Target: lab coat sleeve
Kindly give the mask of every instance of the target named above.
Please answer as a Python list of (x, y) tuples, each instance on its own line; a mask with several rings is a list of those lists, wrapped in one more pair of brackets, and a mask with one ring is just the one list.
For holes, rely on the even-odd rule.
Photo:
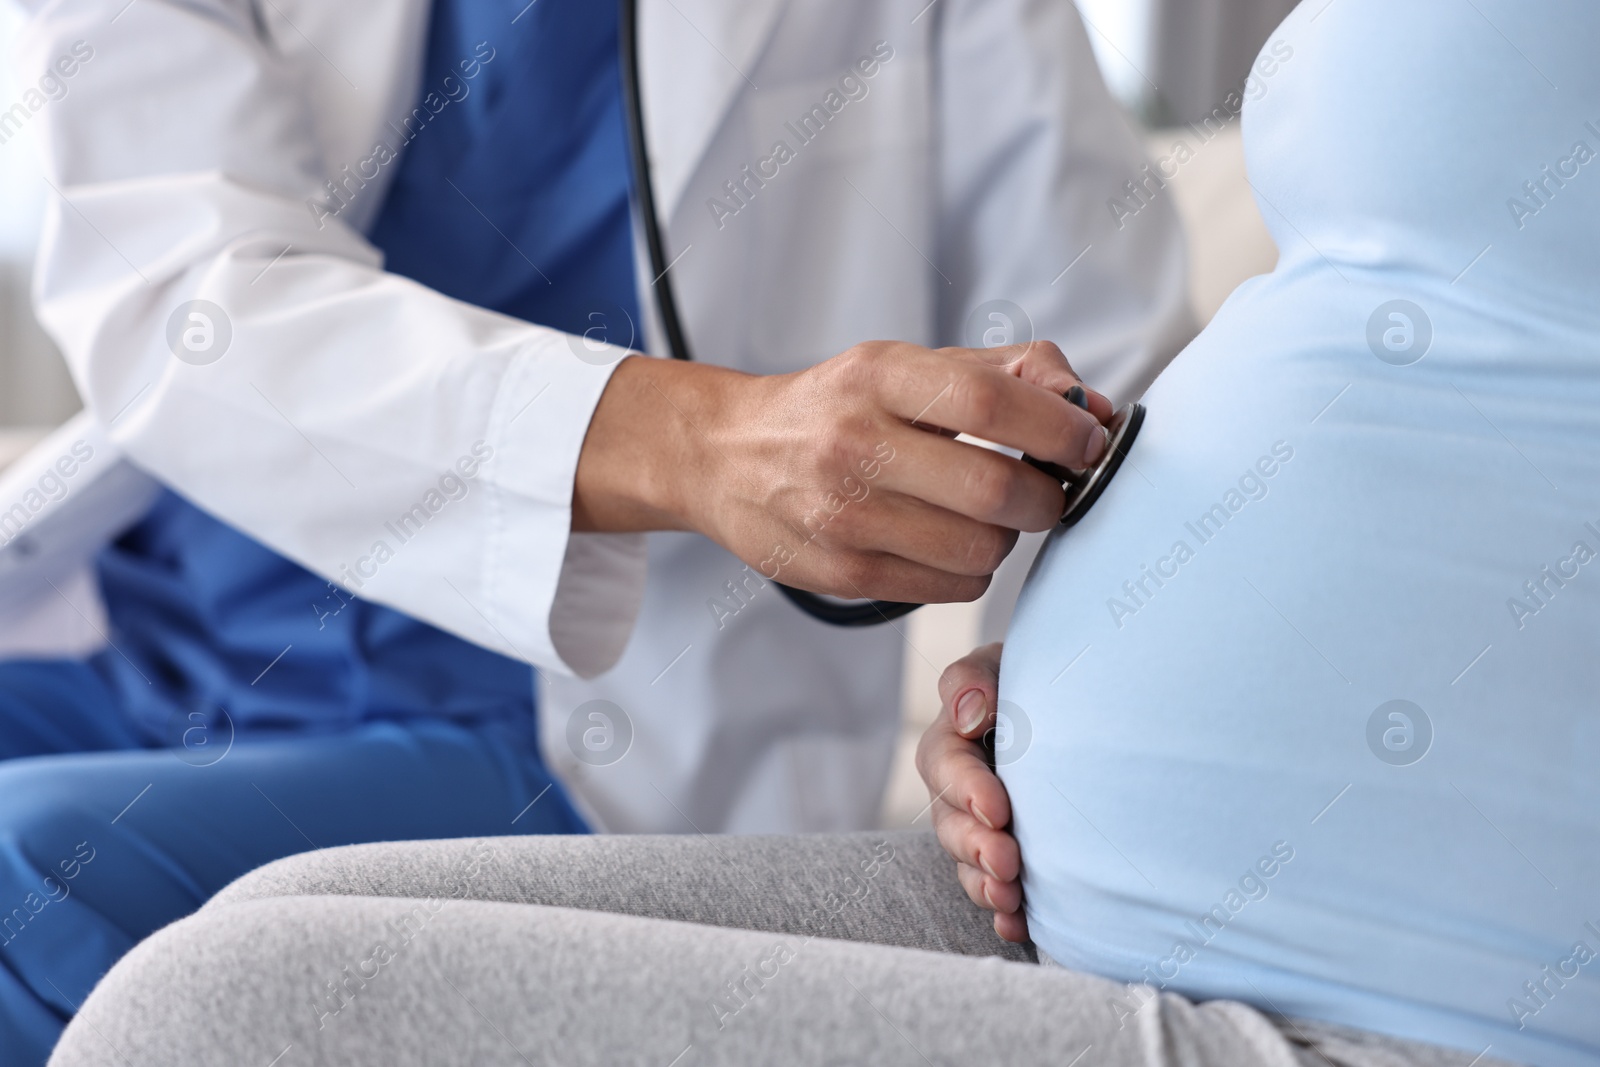
[(937, 38), (935, 83), (940, 97), (940, 170), (943, 226), (939, 261), (951, 284), (939, 327), (947, 343), (980, 346), (985, 329), (1016, 317), (1000, 308), (1003, 320), (973, 313), (991, 300), (1005, 299), (1022, 308), (1022, 320), (1012, 323), (1018, 342), (1034, 338), (1057, 342), (1086, 381), (1119, 401), (1136, 399), (1195, 331), (1187, 298), (1186, 250), (1171, 193), (1150, 183), (1143, 207), (1127, 199), (1121, 212), (1112, 205), (1127, 195), (1125, 183), (1147, 181), (1145, 150), (1103, 81), (1075, 5), (1061, 0), (947, 0), (929, 13), (942, 19)]
[[(461, 303), (382, 269), (381, 255), (350, 224), (312, 209), (346, 165), (372, 176), (372, 140), (348, 159), (351, 128), (386, 137), (384, 117), (410, 108), (417, 78), (351, 79), (346, 99), (329, 99), (306, 74), (307, 64), (334, 60), (279, 9), (238, 0), (60, 0), (38, 5), (18, 52), (22, 80), (37, 79), (65, 56), (78, 60), (66, 92), (33, 119), (44, 131), (47, 176), (54, 187), (35, 284), (40, 317), (63, 349), (89, 410), (131, 459), (198, 505), (333, 582), (489, 648), (550, 668), (592, 676), (620, 656), (642, 596), (645, 548), (641, 536), (570, 534), (571, 501), (576, 464), (593, 411), (621, 352), (581, 359), (569, 336)], [(210, 322), (210, 348), (198, 356), (184, 347), (184, 329), (204, 348), (206, 323), (186, 316), (197, 299)], [(352, 195), (379, 198), (386, 173)], [(394, 42), (377, 34), (365, 46), (381, 50)]]

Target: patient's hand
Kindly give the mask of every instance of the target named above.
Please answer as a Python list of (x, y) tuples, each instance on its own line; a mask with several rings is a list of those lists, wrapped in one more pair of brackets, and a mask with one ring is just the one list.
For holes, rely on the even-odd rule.
[(972, 901), (995, 912), (995, 931), (1006, 941), (1023, 942), (1028, 939), (1026, 918), (1021, 910), (1020, 855), (1016, 839), (1007, 831), (1012, 815), (1006, 790), (990, 766), (980, 739), (994, 724), (1001, 646), (996, 642), (978, 649), (947, 668), (938, 684), (943, 706), (937, 719), (920, 740), (917, 756), (918, 770), (930, 790), (932, 820), (942, 847), (957, 860), (959, 880)]

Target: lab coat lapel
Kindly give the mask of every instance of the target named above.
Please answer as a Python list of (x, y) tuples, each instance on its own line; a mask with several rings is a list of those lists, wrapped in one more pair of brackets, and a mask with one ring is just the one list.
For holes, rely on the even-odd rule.
[(640, 0), (640, 80), (644, 97), (645, 124), (659, 213), (671, 220), (695, 169), (738, 94), (760, 90), (752, 71), (788, 0)]

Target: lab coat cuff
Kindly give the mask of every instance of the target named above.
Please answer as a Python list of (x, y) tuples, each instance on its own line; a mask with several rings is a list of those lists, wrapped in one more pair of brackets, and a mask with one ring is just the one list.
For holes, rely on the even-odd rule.
[(571, 531), (573, 492), (578, 461), (593, 413), (626, 349), (577, 341), (575, 347), (564, 334), (544, 333), (510, 363), (496, 403), (490, 438), (496, 504), (482, 574), (488, 601), (496, 607), (488, 616), (513, 653), (538, 665), (588, 678), (615, 665), (627, 644), (643, 598), (647, 561), (644, 534), (576, 534)]

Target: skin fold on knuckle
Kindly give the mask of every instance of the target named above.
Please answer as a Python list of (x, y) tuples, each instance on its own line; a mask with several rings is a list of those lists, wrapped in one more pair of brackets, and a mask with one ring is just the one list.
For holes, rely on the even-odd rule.
[(953, 593), (946, 602), (963, 603), (970, 603), (979, 599), (988, 589), (992, 581), (992, 575), (987, 575), (954, 579), (952, 583)]
[(1047, 532), (1057, 525), (1066, 506), (1066, 493), (1058, 487), (1053, 486), (1044, 499), (1044, 503), (1036, 517), (1032, 517), (1022, 528), (1022, 532), (1037, 533)]
[(964, 503), (963, 512), (970, 517), (986, 523), (996, 522), (1004, 517), (1015, 496), (1014, 473), (996, 456), (992, 457), (986, 454), (981, 460), (968, 466), (961, 477), (960, 496)]
[(917, 577), (898, 582), (883, 598), (926, 604), (934, 604), (968, 602), (981, 595), (981, 591), (973, 593), (970, 583), (988, 579), (978, 579), (931, 569), (920, 572)]
[(969, 573), (983, 575), (992, 575), (1009, 554), (1017, 539), (1017, 532), (998, 526), (988, 526), (976, 533), (969, 543), (967, 564), (971, 569)]
[(955, 378), (951, 386), (950, 403), (961, 425), (955, 428), (979, 434), (999, 419), (1004, 402), (1001, 375), (988, 367), (970, 366), (964, 368)]
[(837, 558), (832, 569), (831, 595), (852, 598), (873, 595), (871, 591), (880, 590), (889, 583), (888, 568), (885, 562), (866, 553), (846, 552)]
[(819, 473), (823, 481), (818, 490), (819, 504), (835, 505), (834, 497), (848, 501), (849, 486), (844, 483), (847, 478), (859, 479), (858, 466), (873, 456), (875, 442), (882, 439), (870, 414), (843, 407), (830, 412), (821, 429), (817, 451), (822, 461), (822, 469)]
[(951, 799), (951, 793), (956, 790), (962, 773), (959, 763), (961, 756), (957, 746), (961, 739), (955, 732), (952, 725), (941, 730), (940, 736), (926, 750), (924, 760), (926, 772), (925, 779), (931, 788), (936, 788), (940, 793), (940, 800), (957, 806)]
[(992, 700), (994, 687), (997, 680), (996, 663), (985, 649), (981, 648), (970, 653), (950, 666), (946, 671), (955, 681), (953, 692), (957, 686), (961, 692), (968, 688), (979, 688)]
[(966, 575), (976, 575), (990, 573), (993, 568), (986, 566), (988, 551), (988, 541), (982, 529), (972, 531), (961, 538), (958, 544), (950, 546), (954, 549), (951, 556), (950, 569), (956, 573)]
[(986, 887), (998, 911), (1010, 913), (1016, 910), (1020, 894), (1016, 880), (991, 877), (986, 880)]
[(988, 665), (988, 661), (995, 644), (976, 649), (947, 666), (940, 678), (939, 691), (947, 704), (967, 688), (992, 685), (995, 675)]
[(983, 879), (982, 872), (958, 859), (957, 864), (957, 877), (963, 891), (974, 904), (987, 908), (987, 904), (983, 896)]
[(952, 811), (936, 828), (936, 836), (944, 851), (959, 861), (968, 862), (972, 857), (967, 850), (962, 825), (959, 819), (959, 813)]
[(1044, 372), (1054, 374), (1064, 371), (1076, 379), (1069, 362), (1060, 347), (1055, 342), (1041, 339), (1033, 342), (1028, 348), (1027, 357), (1033, 366)]
[(885, 358), (893, 354), (891, 344), (879, 341), (867, 341), (853, 346), (834, 359), (828, 361), (835, 391), (847, 395), (859, 395), (871, 390)]
[(915, 755), (915, 766), (919, 775), (930, 791), (930, 797), (938, 791), (933, 781), (940, 739), (936, 732), (941, 729), (937, 723), (925, 731), (918, 744)]
[(976, 822), (967, 829), (965, 844), (966, 854), (972, 857), (975, 866), (991, 878), (999, 879), (989, 852), (989, 844), (995, 834)]

